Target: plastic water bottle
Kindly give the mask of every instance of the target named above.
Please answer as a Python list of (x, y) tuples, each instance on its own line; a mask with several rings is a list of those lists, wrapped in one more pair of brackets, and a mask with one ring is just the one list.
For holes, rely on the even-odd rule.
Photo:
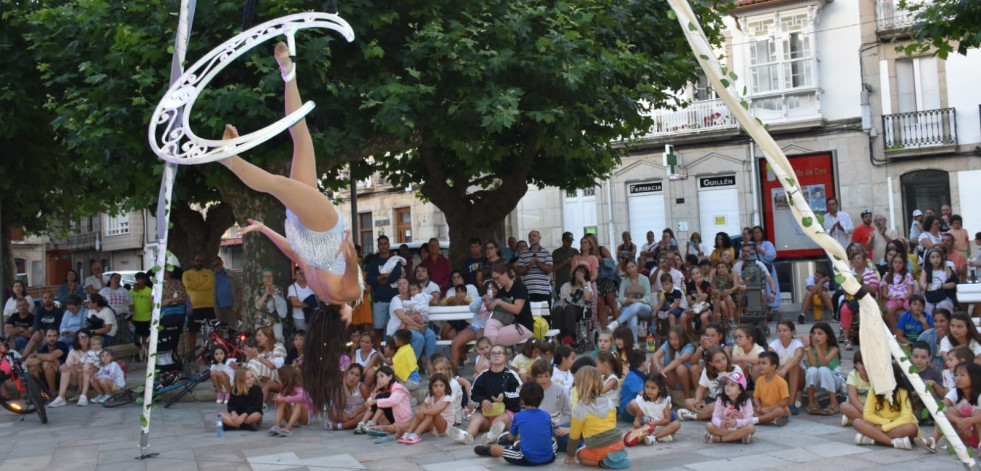
[(647, 350), (648, 352), (652, 352), (656, 351), (656, 342), (654, 334), (650, 331), (647, 336), (646, 342)]
[(222, 419), (221, 414), (218, 414), (217, 417), (216, 425), (217, 437), (222, 439), (223, 435), (223, 423)]

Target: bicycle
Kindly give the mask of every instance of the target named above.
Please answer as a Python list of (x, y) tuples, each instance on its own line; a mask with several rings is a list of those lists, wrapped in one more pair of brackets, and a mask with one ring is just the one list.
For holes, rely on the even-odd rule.
[[(204, 370), (191, 375), (183, 375), (177, 371), (163, 371), (158, 373), (154, 381), (153, 399), (154, 401), (166, 394), (175, 391), (179, 391), (164, 402), (164, 408), (168, 408), (174, 403), (178, 401), (185, 395), (193, 391), (197, 385), (210, 380), (210, 370)], [(142, 404), (145, 390), (144, 384), (135, 387), (122, 390), (110, 396), (102, 405), (107, 408), (115, 408), (135, 402)]]
[(197, 372), (203, 369), (208, 371), (214, 350), (219, 346), (225, 349), (228, 358), (233, 358), (240, 363), (245, 361), (245, 352), (241, 348), (248, 338), (248, 334), (225, 326), (218, 320), (210, 320), (202, 326), (202, 332), (205, 340), (202, 346), (193, 348), (185, 355), (184, 366), (184, 371), (191, 372)]
[(6, 337), (0, 337), (0, 406), (15, 414), (26, 415), (37, 413), (42, 424), (47, 424), (47, 418), (45, 406), (48, 396), (44, 393), (40, 383), (27, 370), (19, 353), (9, 348)]

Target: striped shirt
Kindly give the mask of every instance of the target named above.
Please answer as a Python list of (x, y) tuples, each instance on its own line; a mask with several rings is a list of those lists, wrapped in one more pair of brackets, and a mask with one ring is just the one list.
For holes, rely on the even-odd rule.
[(549, 295), (551, 291), (549, 273), (545, 272), (532, 262), (533, 255), (537, 255), (538, 260), (546, 265), (553, 266), (552, 254), (540, 246), (537, 251), (530, 248), (522, 253), (517, 262), (517, 266), (528, 267), (528, 272), (521, 277), (530, 294), (540, 294)]

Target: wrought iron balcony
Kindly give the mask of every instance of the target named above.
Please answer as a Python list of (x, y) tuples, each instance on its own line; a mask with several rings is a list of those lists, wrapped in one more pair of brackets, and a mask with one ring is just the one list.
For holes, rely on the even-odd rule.
[[(901, 35), (916, 23), (916, 14), (907, 10), (899, 8), (899, 0), (876, 0), (876, 31), (880, 36), (885, 35), (890, 36), (897, 35)], [(926, 3), (931, 3), (931, 0), (909, 0), (909, 4)]]
[(83, 250), (94, 249), (96, 245), (97, 233), (96, 231), (92, 231), (70, 235), (67, 239), (67, 245), (70, 250)]
[(665, 109), (653, 111), (652, 116), (654, 122), (651, 131), (645, 138), (654, 138), (672, 135), (678, 135), (704, 133), (737, 128), (739, 123), (720, 99), (691, 102), (687, 107), (675, 111)]
[(901, 113), (883, 116), (883, 125), (886, 151), (897, 151), (912, 148), (917, 148), (933, 146), (957, 145), (956, 128), (956, 113), (954, 108), (939, 109)]

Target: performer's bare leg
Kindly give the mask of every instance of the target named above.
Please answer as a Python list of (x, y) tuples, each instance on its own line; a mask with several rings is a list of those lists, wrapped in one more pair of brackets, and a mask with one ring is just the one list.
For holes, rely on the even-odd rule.
[[(317, 177), (315, 165), (315, 154), (311, 136), (304, 118), (289, 128), (294, 148), (290, 178), (317, 189)], [(284, 96), (285, 108), (285, 116), (299, 109), (302, 104), (295, 77), (285, 84)], [(274, 54), (282, 73), (286, 75), (292, 71), (293, 63), (287, 45), (280, 41), (275, 48)]]

